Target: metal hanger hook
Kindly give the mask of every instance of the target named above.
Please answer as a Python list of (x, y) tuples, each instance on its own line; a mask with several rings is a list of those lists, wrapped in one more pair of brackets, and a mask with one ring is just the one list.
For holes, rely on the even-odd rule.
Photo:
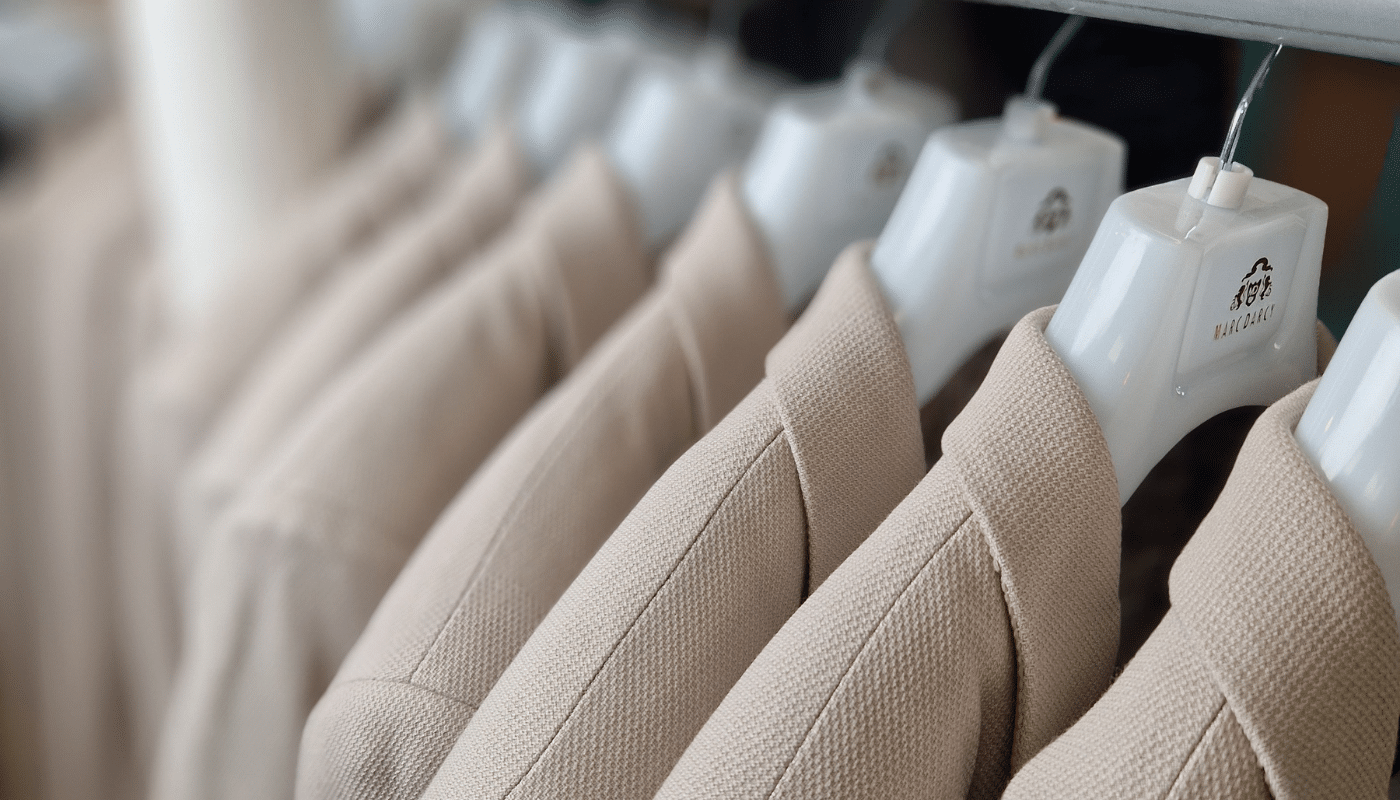
[(921, 0), (885, 0), (867, 28), (861, 43), (860, 54), (864, 59), (883, 63), (887, 61), (890, 48), (897, 35), (921, 4)]
[(1234, 113), (1220, 156), (1220, 168), (1222, 172), (1231, 170), (1233, 166), (1234, 156), (1240, 137), (1245, 117), (1254, 94), (1263, 83), (1274, 61), (1280, 53), (1283, 47), (1281, 43), (1265, 55), (1253, 78), (1246, 89)]
[(727, 41), (738, 41), (743, 19), (752, 6), (756, 5), (757, 0), (717, 0), (711, 7), (709, 23), (709, 35), (715, 38)]
[(1027, 99), (1034, 101), (1041, 98), (1050, 68), (1069, 42), (1083, 26), (1086, 17), (1078, 15), (1069, 15), (1037, 58), (1031, 70), (1024, 94)]

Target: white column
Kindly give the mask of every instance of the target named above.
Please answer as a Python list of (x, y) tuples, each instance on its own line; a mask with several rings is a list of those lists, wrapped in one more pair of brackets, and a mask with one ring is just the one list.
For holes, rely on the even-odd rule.
[(331, 3), (326, 0), (124, 0), (121, 8), (126, 35), (128, 83), (158, 229), (160, 254), (169, 276), (168, 291), (176, 315), (199, 315), (239, 259), (285, 213), (287, 204), (342, 149), (354, 110), (351, 71), (340, 51)]

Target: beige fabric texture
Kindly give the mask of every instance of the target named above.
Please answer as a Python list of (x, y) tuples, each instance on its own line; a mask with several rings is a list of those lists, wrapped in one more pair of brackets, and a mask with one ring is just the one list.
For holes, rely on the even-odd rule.
[(0, 657), (6, 702), (5, 737), (19, 748), (5, 747), (4, 779), (11, 797), (128, 798), (137, 790), (136, 759), (124, 720), (128, 709), (119, 680), (112, 614), (110, 441), (118, 395), (129, 363), (130, 289), (145, 266), (143, 206), (129, 132), (120, 113), (104, 118), (48, 154), (29, 185), (9, 206), (0, 254), (0, 423), (9, 488), (8, 533), (1, 553)]
[[(944, 459), (779, 632), (696, 737), (657, 797), (998, 797), (1011, 774), (1083, 713), (1105, 687), (1113, 670), (1118, 630), (1119, 513), (1115, 477), (1099, 427), (1081, 393), (1042, 335), (1053, 308), (1029, 314), (1009, 335), (980, 390), (943, 436)], [(1330, 336), (1319, 326), (1320, 361), (1330, 352)], [(1089, 781), (1078, 796), (1099, 796)]]
[(772, 639), (692, 743), (657, 797), (872, 797), (997, 797), (1013, 771), (1084, 712), (1110, 682), (1118, 635), (1119, 506), (1116, 480), (1105, 440), (1082, 393), (1042, 335), (1054, 308), (1044, 308), (1025, 317), (1009, 334), (979, 391), (942, 436), (943, 456), (920, 484)]
[(766, 377), (725, 419), (680, 458), (646, 494), (543, 620), (479, 708), (423, 796), (430, 798), (651, 797), (693, 735), (772, 634), (916, 483), (923, 472), (923, 453), (912, 381), (901, 341), (868, 265), (869, 243), (853, 246), (838, 260), (809, 309), (766, 358)]
[(203, 549), (191, 588), (187, 645), (157, 761), (155, 799), (208, 800), (250, 797), (272, 800), (293, 796), (297, 750), (305, 720), (411, 551), (479, 464), (550, 386), (566, 373), (647, 288), (652, 270), (631, 201), (599, 150), (585, 147), (558, 178), (529, 200), (515, 223), (467, 268), (433, 292), (397, 322), (317, 399), (219, 522)]
[(660, 282), (552, 395), (533, 410), (458, 496), (401, 573), (307, 723), (302, 740), (296, 797), (408, 800), (419, 797), (472, 714), (536, 626), (608, 536), (661, 474), (762, 379), (764, 356), (787, 328), (787, 317), (764, 246), (743, 205), (735, 175), (719, 178), (688, 229), (666, 258)]
[(1007, 798), (1130, 797), (1198, 798), (1385, 798), (1400, 716), (1400, 638), (1384, 582), (1364, 543), (1297, 444), (1292, 433), (1315, 388), (1315, 381), (1276, 403), (1255, 424), (1218, 502), (1177, 561), (1171, 573), (1171, 610), (1118, 680), (1081, 720), (1030, 763), (1011, 781)]
[(397, 315), (504, 227), (527, 190), (530, 171), (512, 131), (502, 126), (469, 153), (459, 155), (421, 208), (408, 212), (319, 292), (269, 347), (230, 402), (189, 467), (177, 498), (180, 564), (191, 570), (199, 546), (217, 517), (253, 473), (260, 459), (270, 451), (299, 411)]
[(183, 578), (175, 561), (174, 496), (178, 479), (217, 414), (254, 362), (298, 308), (354, 250), (362, 246), (421, 192), (444, 157), (444, 137), (430, 105), (411, 104), (355, 152), (307, 199), (306, 206), (270, 235), (270, 242), (237, 270), (207, 317), (182, 327), (170, 327), (130, 380), (120, 429), (122, 466), (115, 554), (120, 586), (119, 631), (127, 673), (139, 681), (133, 723), (141, 740), (153, 740), (165, 707), (179, 651), (179, 600)]

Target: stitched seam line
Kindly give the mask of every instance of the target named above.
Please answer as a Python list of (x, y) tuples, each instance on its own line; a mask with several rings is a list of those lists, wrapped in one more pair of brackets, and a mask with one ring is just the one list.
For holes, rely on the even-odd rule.
[(688, 393), (692, 406), (692, 423), (697, 439), (707, 428), (706, 423), (711, 421), (714, 415), (705, 392), (706, 378), (701, 351), (694, 329), (674, 294), (668, 290), (666, 295), (667, 319), (669, 321), (684, 363), (689, 381)]
[[(426, 662), (444, 638), (452, 620), (461, 609), (468, 594), (480, 583), (483, 571), (499, 550), (502, 543), (504, 531), (512, 527), (526, 506), (525, 500), (541, 483), (544, 477), (558, 462), (564, 452), (588, 426), (585, 418), (580, 424), (565, 426), (562, 437), (552, 437), (548, 443), (547, 458), (533, 468), (527, 476), (523, 489), (516, 494), (501, 521), (492, 532), (489, 544), (454, 604), (452, 611), (443, 622), (429, 647), (424, 651), (410, 674), (409, 681), (416, 682)], [(592, 397), (580, 416), (591, 417), (599, 408), (603, 399), (600, 393)]]
[[(271, 496), (277, 503), (278, 512), (275, 516), (281, 518), (282, 500), (288, 500), (295, 504), (294, 515), (301, 518), (313, 518), (315, 530), (307, 535), (305, 526), (297, 526), (292, 533), (280, 520), (272, 524), (290, 538), (314, 538), (323, 540), (343, 549), (359, 549), (366, 545), (373, 547), (372, 541), (379, 537), (364, 535), (364, 528), (371, 528), (376, 532), (392, 527), (392, 523), (377, 509), (357, 506), (352, 502), (344, 502), (334, 490), (326, 490), (296, 482), (273, 480), (259, 487), (255, 483), (249, 492), (257, 492), (261, 499)], [(326, 520), (333, 519), (337, 527), (345, 525), (347, 520), (356, 518), (367, 519), (367, 524), (360, 525), (352, 548), (342, 548), (343, 537), (326, 537)], [(236, 501), (220, 516), (247, 516)], [(264, 525), (270, 515), (259, 506), (253, 512)]]
[(880, 620), (867, 636), (842, 673), (841, 677), (823, 702), (822, 707), (807, 729), (802, 741), (793, 752), (780, 776), (766, 796), (770, 800), (775, 796), (779, 788), (788, 777), (801, 754), (810, 743), (816, 729), (827, 715), (834, 698), (847, 683), (861, 657), (868, 649), (871, 642), (886, 625), (894, 609), (907, 594), (920, 577), (924, 575), (943, 550), (973, 522), (973, 513), (969, 510), (952, 534), (934, 550), (887, 607)]
[(513, 796), (555, 744), (561, 732), (576, 715), (579, 707), (588, 696), (600, 676), (612, 661), (617, 651), (632, 635), (638, 623), (673, 578), (676, 572), (686, 561), (696, 545), (709, 530), (714, 520), (723, 509), (733, 494), (750, 477), (755, 467), (782, 438), (786, 429), (780, 427), (751, 461), (716, 504), (684, 551), (668, 571), (666, 575), (615, 642), (573, 703), (569, 712), (559, 724), (544, 747), (540, 749), (525, 772), (506, 792), (506, 797)]
[(1223, 720), (1223, 716), (1227, 708), (1227, 700), (1222, 696), (1219, 706), (1212, 718), (1210, 723), (1203, 728), (1196, 741), (1178, 769), (1176, 775), (1167, 791), (1162, 797), (1169, 799), (1176, 790), (1186, 774), (1186, 769), (1190, 764), (1193, 757), (1199, 750), (1205, 738), (1212, 729)]
[(288, 535), (284, 527), (278, 523), (264, 519), (251, 522), (243, 522), (232, 536), (244, 548), (262, 543), (281, 553), (293, 553), (309, 555), (319, 558), (321, 562), (336, 561), (352, 567), (365, 566), (372, 568), (382, 564), (386, 558), (399, 557), (403, 548), (375, 547), (371, 548), (343, 547), (333, 540), (321, 535)]
[(392, 687), (402, 687), (443, 699), (461, 708), (469, 709), (474, 713), (478, 704), (473, 704), (438, 690), (397, 679), (371, 678), (358, 678), (349, 680), (337, 682), (327, 689), (326, 694), (342, 689), (363, 684), (370, 684), (387, 688)]

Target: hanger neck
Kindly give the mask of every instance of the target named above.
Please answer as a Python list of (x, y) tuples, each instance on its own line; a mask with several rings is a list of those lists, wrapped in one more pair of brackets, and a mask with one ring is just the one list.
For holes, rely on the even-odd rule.
[(939, 89), (917, 86), (867, 64), (852, 68), (842, 83), (789, 99), (771, 113), (743, 174), (741, 193), (767, 244), (789, 312), (795, 313), (805, 305), (839, 252), (854, 241), (875, 237), (887, 220), (908, 177), (916, 152), (930, 132), (957, 119), (956, 103)]
[(1014, 98), (1002, 118), (953, 125), (930, 136), (912, 176), (872, 253), (872, 265), (901, 331), (920, 404), (926, 403), (975, 350), (1033, 310), (1057, 302), (1064, 294), (1110, 202), (1121, 193), (1126, 149), (1118, 137), (1084, 124), (1058, 118), (1051, 103)]
[(1195, 181), (1185, 179), (1130, 192), (1113, 202), (1045, 334), (1083, 391), (1106, 437), (1117, 475), (1121, 500), (1126, 500), (1157, 461), (1189, 431), (1216, 414), (1234, 407), (1270, 404), (1316, 374), (1316, 302), (1327, 211), (1321, 200), (1289, 187), (1254, 177), (1241, 188), (1232, 181), (1222, 188), (1224, 207), (1192, 196), (1212, 197), (1200, 175), (1213, 167), (1204, 161)]
[(624, 183), (632, 190), (645, 238), (653, 248), (661, 248), (679, 232), (699, 203), (714, 175), (744, 158), (753, 145), (775, 93), (775, 87), (745, 76), (732, 49), (708, 50), (693, 64), (664, 64), (644, 66), (628, 88), (604, 147)]
[(1400, 272), (1393, 272), (1372, 287), (1350, 324), (1295, 431), (1299, 445), (1328, 486), (1366, 544), (1383, 575), (1400, 618)]

